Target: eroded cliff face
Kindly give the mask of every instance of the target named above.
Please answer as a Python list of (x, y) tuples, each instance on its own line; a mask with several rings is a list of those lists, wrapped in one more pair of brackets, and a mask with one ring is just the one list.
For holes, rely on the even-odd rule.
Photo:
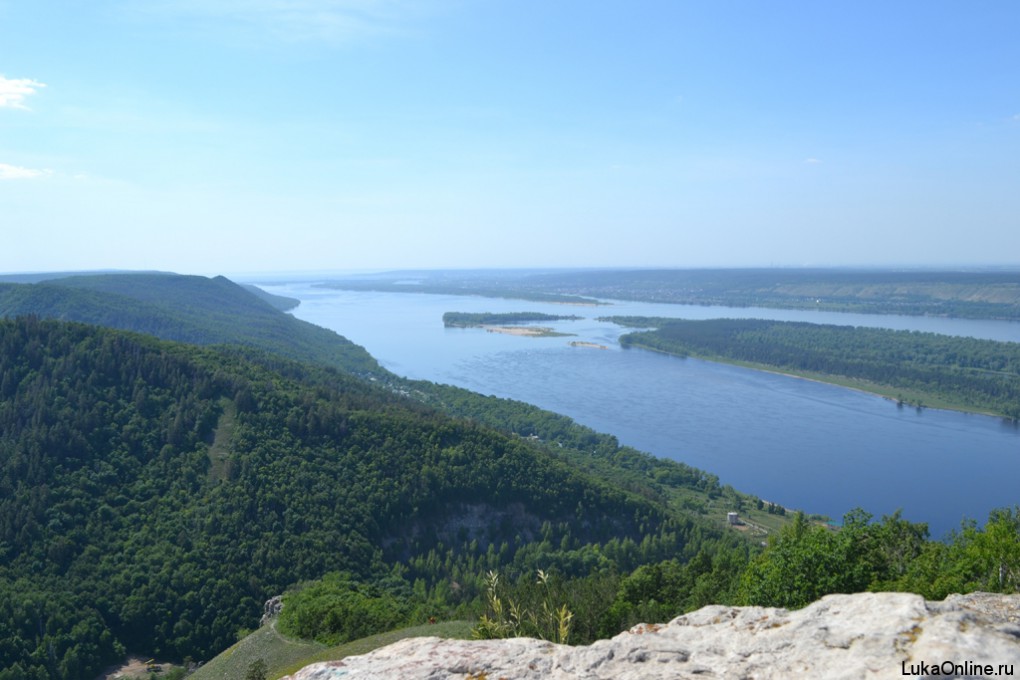
[(916, 595), (897, 593), (830, 595), (801, 610), (748, 607), (710, 606), (663, 624), (642, 624), (613, 638), (584, 647), (568, 647), (530, 639), (467, 641), (418, 638), (404, 640), (366, 655), (311, 665), (289, 678), (293, 680), (360, 680), (369, 678), (507, 680), (573, 679), (598, 680), (705, 678), (893, 678), (916, 677), (1020, 677), (1020, 595), (970, 594), (932, 603)]

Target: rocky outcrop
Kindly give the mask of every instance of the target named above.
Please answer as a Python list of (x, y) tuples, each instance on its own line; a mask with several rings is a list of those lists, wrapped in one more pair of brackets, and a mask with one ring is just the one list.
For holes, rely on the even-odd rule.
[(1020, 676), (1020, 595), (1007, 596), (978, 593), (931, 603), (916, 595), (897, 593), (866, 593), (851, 595), (830, 595), (799, 611), (756, 607), (710, 606), (663, 624), (642, 624), (611, 639), (583, 647), (567, 647), (530, 639), (471, 641), (410, 638), (361, 656), (312, 665), (291, 676), (289, 680), (358, 680), (370, 678), (506, 680), (575, 679), (640, 680), (658, 678), (867, 678)]
[(260, 622), (260, 626), (266, 626), (278, 617), (283, 608), (283, 603), (281, 594), (271, 598), (264, 603), (264, 612)]

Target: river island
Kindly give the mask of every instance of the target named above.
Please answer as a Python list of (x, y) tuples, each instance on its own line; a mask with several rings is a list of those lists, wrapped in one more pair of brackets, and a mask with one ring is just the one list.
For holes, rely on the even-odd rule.
[(522, 325), (533, 322), (545, 322), (567, 320), (577, 320), (584, 317), (569, 315), (554, 315), (536, 312), (485, 313), (447, 312), (443, 316), (444, 327), (452, 328), (482, 328), (488, 332), (530, 337), (566, 337), (574, 334), (559, 332), (550, 327)]

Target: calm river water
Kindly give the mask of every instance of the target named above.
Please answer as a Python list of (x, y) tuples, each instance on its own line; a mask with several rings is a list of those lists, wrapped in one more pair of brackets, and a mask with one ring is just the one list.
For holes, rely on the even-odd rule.
[[(983, 523), (990, 509), (1020, 504), (1020, 429), (1003, 419), (928, 409), (899, 408), (889, 400), (820, 383), (692, 359), (680, 359), (638, 349), (621, 350), (615, 340), (625, 330), (595, 317), (620, 314), (690, 318), (755, 317), (920, 330), (1020, 342), (1020, 323), (618, 302), (606, 307), (570, 306), (463, 296), (339, 291), (293, 283), (261, 286), (271, 292), (301, 299), (294, 316), (333, 330), (363, 346), (388, 369), (403, 376), (451, 384), (483, 393), (520, 400), (563, 414), (634, 447), (712, 472), (724, 483), (774, 502), (837, 518), (858, 505), (878, 517), (901, 508), (907, 520), (928, 522), (934, 537), (942, 537), (967, 517)], [(446, 329), (440, 320), (445, 311), (486, 312), (532, 311), (585, 317), (550, 325), (577, 337), (530, 338), (491, 333), (478, 329)], [(571, 340), (604, 344), (605, 350), (569, 346)]]

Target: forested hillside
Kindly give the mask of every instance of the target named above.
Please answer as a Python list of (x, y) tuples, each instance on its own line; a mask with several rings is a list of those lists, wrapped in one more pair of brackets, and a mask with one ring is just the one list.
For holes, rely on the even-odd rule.
[(295, 318), (280, 310), (294, 302), (264, 293), (257, 295), (223, 277), (212, 278), (156, 273), (122, 273), (62, 278), (33, 284), (0, 284), (0, 318), (27, 315), (81, 322), (145, 333), (165, 339), (205, 345), (225, 343), (259, 347), (290, 358), (341, 368), (359, 375), (381, 374), (379, 365), (365, 350), (333, 332)]
[(85, 325), (22, 318), (0, 322), (0, 639), (0, 677), (85, 677), (127, 649), (175, 657), (207, 658), (229, 644), (238, 628), (255, 624), (264, 599), (297, 582), (340, 570), (368, 582), (388, 578), (398, 591), (420, 580), (422, 596), (450, 605), (478, 597), (476, 584), (486, 569), (550, 567), (563, 574), (585, 574), (598, 565), (627, 571), (642, 563), (693, 554), (721, 535), (668, 512), (666, 507), (577, 471), (525, 441), (449, 416), (341, 373), (239, 348), (198, 348)]
[(5, 315), (18, 310), (186, 335), (200, 347), (92, 325), (28, 317), (0, 320), (0, 678), (87, 678), (128, 651), (176, 659), (208, 659), (257, 622), (265, 598), (287, 591), (296, 633), (331, 641), (395, 625), (486, 614), (483, 635), (558, 634), (548, 617), (514, 622), (490, 608), (494, 597), (532, 612), (559, 611), (571, 621), (571, 641), (585, 642), (639, 622), (661, 620), (712, 602), (802, 605), (823, 593), (860, 589), (907, 589), (934, 595), (977, 588), (1010, 591), (1020, 584), (1020, 512), (996, 510), (983, 530), (970, 524), (948, 544), (928, 541), (926, 527), (893, 517), (875, 523), (856, 512), (838, 532), (798, 517), (755, 556), (761, 534), (722, 529), (723, 512), (733, 509), (777, 529), (786, 510), (736, 492), (708, 473), (650, 456), (539, 408), (432, 383), (403, 380), (380, 369), (362, 349), (329, 331), (312, 330), (227, 280), (146, 274), (0, 287)]
[[(336, 333), (293, 318), (277, 310), (290, 300), (284, 297), (269, 309), (250, 294), (248, 288), (237, 286), (222, 277), (210, 278), (161, 273), (122, 273), (60, 278), (36, 285), (0, 285), (0, 316), (30, 314), (132, 330), (163, 338), (202, 344), (239, 344), (369, 377), (394, 390), (456, 416), (470, 418), (508, 434), (539, 438), (554, 454), (571, 459), (569, 463), (598, 473), (611, 484), (626, 483), (643, 494), (665, 499), (668, 489), (698, 489), (719, 497), (725, 490), (724, 503), (740, 505), (743, 497), (731, 489), (722, 489), (714, 476), (679, 463), (620, 447), (616, 439), (577, 425), (572, 420), (526, 404), (487, 397), (454, 387), (404, 379), (383, 370), (368, 353)], [(702, 498), (684, 498), (688, 510), (706, 511)], [(269, 296), (262, 290), (255, 297)]]

